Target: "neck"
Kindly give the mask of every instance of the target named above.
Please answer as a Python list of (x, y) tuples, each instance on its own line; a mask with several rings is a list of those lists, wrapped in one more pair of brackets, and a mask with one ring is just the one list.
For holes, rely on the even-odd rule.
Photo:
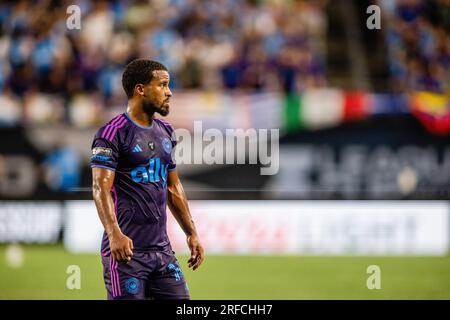
[(142, 126), (150, 127), (152, 124), (154, 113), (153, 111), (151, 114), (146, 112), (143, 107), (142, 104), (137, 104), (133, 101), (131, 99), (128, 103), (127, 110), (127, 114), (137, 123)]

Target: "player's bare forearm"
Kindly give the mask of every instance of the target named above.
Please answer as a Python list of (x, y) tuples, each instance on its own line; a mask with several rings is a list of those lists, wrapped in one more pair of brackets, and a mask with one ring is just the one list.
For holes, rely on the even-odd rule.
[(187, 199), (182, 185), (176, 173), (177, 172), (170, 172), (168, 182), (168, 205), (172, 213), (182, 229), (187, 236), (197, 236), (195, 225), (189, 210)]
[(188, 203), (182, 184), (177, 175), (176, 171), (171, 171), (168, 176), (168, 205), (173, 215), (186, 235), (188, 245), (191, 251), (191, 256), (188, 261), (189, 267), (193, 267), (194, 271), (200, 266), (204, 259), (204, 251), (199, 239), (194, 222), (190, 213)]
[(129, 261), (132, 255), (133, 245), (132, 240), (130, 239), (121, 232), (116, 216), (114, 203), (110, 192), (112, 187), (115, 175), (114, 171), (102, 168), (94, 167), (92, 171), (93, 183), (93, 198), (96, 205), (99, 217), (104, 227), (110, 243), (110, 249), (113, 256), (117, 261)]
[(92, 187), (93, 193), (93, 198), (95, 202), (97, 209), (99, 217), (103, 225), (108, 236), (110, 236), (114, 232), (120, 231), (117, 220), (115, 212), (113, 200), (110, 192), (114, 179), (115, 174), (114, 171), (102, 168), (94, 167), (92, 170), (93, 183)]

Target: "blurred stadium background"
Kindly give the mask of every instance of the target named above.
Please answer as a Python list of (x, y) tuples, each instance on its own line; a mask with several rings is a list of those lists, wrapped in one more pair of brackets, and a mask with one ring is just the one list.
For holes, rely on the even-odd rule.
[[(0, 299), (105, 299), (105, 294), (98, 252), (102, 230), (91, 198), (89, 161), (91, 140), (98, 127), (125, 109), (126, 99), (120, 83), (123, 67), (133, 58), (144, 57), (161, 61), (169, 67), (174, 95), (169, 121), (177, 128), (192, 130), (195, 120), (201, 120), (204, 128), (280, 128), (279, 173), (273, 176), (260, 175), (260, 165), (182, 165), (178, 166), (208, 258), (198, 272), (187, 270), (185, 240), (172, 218), (167, 227), (184, 269), (193, 299), (450, 299), (450, 200), (450, 72), (450, 0), (333, 1), (319, 0), (194, 0), (86, 1), (2, 1), (0, 8)], [(381, 30), (369, 30), (366, 25), (368, 5), (381, 6)], [(81, 29), (68, 30), (66, 8), (74, 3), (81, 8)], [(366, 285), (370, 264), (381, 268), (381, 290), (369, 290)], [(70, 264), (81, 268), (81, 290), (69, 290), (66, 286)]]

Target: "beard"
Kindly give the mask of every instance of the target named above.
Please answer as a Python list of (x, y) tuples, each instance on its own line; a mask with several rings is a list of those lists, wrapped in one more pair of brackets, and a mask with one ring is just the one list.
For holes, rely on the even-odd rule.
[(157, 113), (164, 117), (168, 115), (169, 113), (169, 109), (168, 105), (166, 106), (165, 102), (159, 106), (157, 106), (152, 102), (148, 102), (150, 103), (144, 103), (143, 108), (146, 113), (151, 114)]
[(162, 116), (164, 117), (168, 115), (169, 113), (169, 107), (165, 107), (164, 105), (155, 112), (157, 112)]

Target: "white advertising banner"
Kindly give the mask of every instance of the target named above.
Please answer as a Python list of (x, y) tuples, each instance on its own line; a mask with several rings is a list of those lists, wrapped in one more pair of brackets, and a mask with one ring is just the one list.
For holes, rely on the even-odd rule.
[(58, 241), (62, 227), (62, 207), (60, 203), (56, 202), (42, 202), (20, 201), (6, 201), (0, 203), (0, 243), (12, 242), (35, 243), (53, 243)]
[(66, 214), (64, 236), (64, 244), (67, 249), (72, 252), (78, 252), (82, 253), (92, 252), (99, 253), (100, 251), (101, 241), (104, 230), (97, 213), (95, 205), (93, 201), (68, 201), (66, 204)]
[[(327, 255), (443, 255), (447, 253), (449, 244), (449, 211), (448, 203), (443, 201), (219, 201), (190, 201), (190, 208), (201, 239), (208, 254), (304, 254)], [(98, 252), (101, 238), (102, 228), (92, 201), (77, 201), (67, 203), (68, 214), (64, 243), (69, 250), (79, 252)], [(169, 212), (167, 229), (174, 250), (178, 253), (187, 253), (186, 238), (173, 217)]]

